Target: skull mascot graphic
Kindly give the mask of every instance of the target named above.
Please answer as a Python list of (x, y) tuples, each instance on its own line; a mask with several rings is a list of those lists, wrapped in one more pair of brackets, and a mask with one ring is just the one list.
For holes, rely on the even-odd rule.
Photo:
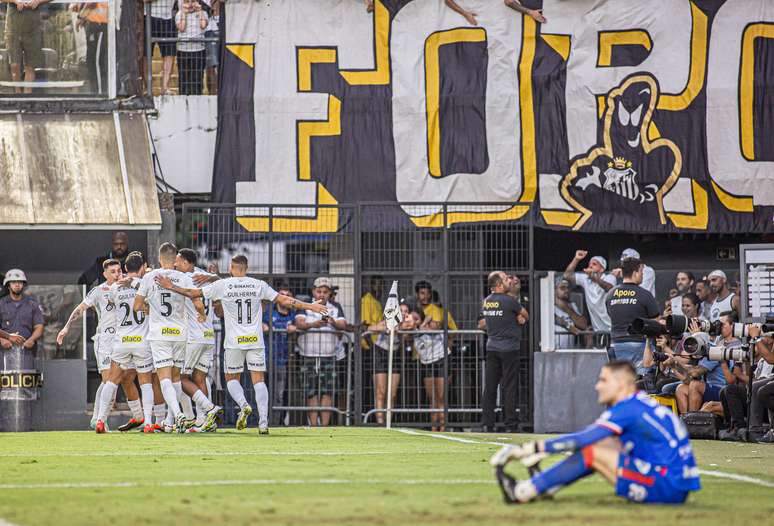
[(664, 210), (663, 199), (679, 178), (682, 164), (681, 152), (672, 141), (659, 137), (658, 130), (652, 120), (659, 95), (658, 83), (651, 75), (638, 74), (624, 80), (620, 86), (610, 91), (606, 99), (606, 109), (603, 121), (602, 144), (594, 147), (586, 155), (576, 159), (570, 167), (570, 173), (563, 178), (561, 189), (564, 199), (581, 214), (572, 229), (579, 230), (585, 224), (592, 225), (596, 220), (601, 224), (593, 225), (604, 230), (603, 220), (609, 226), (611, 217), (619, 217), (627, 228), (641, 228), (646, 225), (653, 226), (666, 225), (668, 219)]

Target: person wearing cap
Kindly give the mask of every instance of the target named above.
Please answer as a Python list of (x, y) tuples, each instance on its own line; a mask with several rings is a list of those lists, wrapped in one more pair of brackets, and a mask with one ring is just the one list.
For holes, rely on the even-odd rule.
[(309, 425), (317, 427), (319, 414), (319, 425), (326, 426), (330, 423), (331, 411), (318, 411), (318, 407), (333, 407), (333, 395), (336, 389), (336, 351), (339, 338), (336, 332), (346, 330), (347, 325), (346, 320), (335, 305), (330, 302), (333, 285), (328, 277), (318, 277), (314, 282), (312, 291), (315, 302), (326, 306), (328, 314), (324, 315), (308, 309), (297, 313), (295, 320), (296, 328), (302, 332), (298, 338), (298, 349), (301, 356), (301, 373), (305, 397), (307, 398)]
[[(27, 283), (26, 275), (20, 269), (11, 269), (6, 274), (2, 285), (8, 289), (8, 295), (0, 299), (0, 329), (11, 334), (18, 334), (24, 338), (22, 345), (24, 349), (35, 350), (39, 339), (43, 336), (44, 328), (44, 321), (42, 309), (38, 302), (32, 297), (23, 295), (23, 291)], [(12, 340), (0, 336), (0, 345), (4, 349), (10, 349), (14, 344)]]
[[(431, 321), (427, 323), (431, 325), (433, 330), (439, 330), (443, 329), (443, 318), (445, 309), (437, 303), (432, 302), (433, 294), (432, 286), (428, 281), (423, 280), (416, 283), (415, 288), (417, 303), (421, 307), (426, 318), (430, 318)], [(446, 310), (449, 330), (458, 330), (457, 325), (451, 314)]]
[(562, 349), (581, 348), (586, 347), (579, 340), (578, 332), (585, 331), (588, 327), (588, 322), (585, 316), (581, 315), (581, 310), (572, 300), (570, 296), (571, 283), (566, 279), (562, 277), (558, 282), (555, 289), (554, 308), (554, 321), (555, 325), (554, 329), (555, 333), (554, 344), (554, 349)]
[(564, 270), (564, 279), (583, 288), (587, 306), (591, 320), (592, 327), (595, 332), (609, 332), (611, 328), (611, 322), (605, 306), (605, 295), (616, 285), (616, 279), (613, 275), (605, 273), (607, 266), (605, 258), (598, 256), (592, 257), (588, 266), (581, 272), (575, 272), (577, 265), (587, 256), (588, 252), (584, 250), (577, 250), (573, 259)]
[[(655, 298), (656, 294), (655, 281), (655, 272), (653, 268), (643, 263), (643, 277), (641, 287), (649, 292)], [(624, 261), (628, 259), (633, 259), (642, 262), (641, 256), (638, 251), (632, 248), (625, 248), (620, 257), (620, 262), (622, 265)], [(612, 274), (618, 278), (622, 278), (620, 266), (612, 271)]]
[(719, 320), (722, 313), (730, 311), (739, 312), (739, 303), (738, 296), (729, 290), (726, 274), (721, 270), (714, 270), (708, 276), (710, 288), (715, 295), (715, 298), (710, 308), (709, 321), (713, 322)]

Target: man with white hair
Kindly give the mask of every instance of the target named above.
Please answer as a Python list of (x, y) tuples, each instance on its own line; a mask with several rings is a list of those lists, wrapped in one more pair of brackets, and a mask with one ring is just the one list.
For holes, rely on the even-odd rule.
[(588, 252), (584, 250), (577, 250), (573, 259), (568, 265), (564, 272), (564, 279), (583, 288), (587, 306), (594, 332), (609, 332), (611, 328), (611, 321), (606, 309), (605, 302), (606, 293), (616, 285), (616, 280), (613, 275), (605, 273), (607, 266), (606, 260), (601, 256), (592, 257), (588, 266), (581, 272), (575, 272), (577, 265), (587, 256)]

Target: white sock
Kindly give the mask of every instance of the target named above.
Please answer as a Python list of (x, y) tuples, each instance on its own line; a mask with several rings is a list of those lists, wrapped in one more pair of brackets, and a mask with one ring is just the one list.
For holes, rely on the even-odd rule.
[(168, 410), (173, 420), (175, 420), (181, 411), (179, 402), (177, 396), (176, 390), (172, 381), (168, 377), (160, 380), (162, 393), (168, 408)]
[(129, 407), (133, 417), (135, 420), (139, 421), (143, 420), (143, 409), (142, 404), (139, 399), (137, 400), (126, 400)]
[(183, 392), (181, 382), (175, 382), (174, 384), (177, 396), (186, 419), (190, 420), (194, 418), (194, 414), (191, 399), (188, 395)]
[(98, 387), (97, 391), (96, 391), (94, 400), (92, 418), (93, 420), (97, 418), (99, 412), (101, 393), (104, 387), (105, 383), (103, 381)]
[(259, 415), (259, 425), (263, 424), (268, 422), (268, 412), (269, 394), (265, 382), (259, 382), (254, 384), (254, 388), (256, 396), (256, 402)]
[(229, 393), (234, 401), (240, 408), (244, 407), (247, 403), (244, 393), (244, 391), (239, 381), (235, 380), (229, 380), (227, 383), (227, 389)]
[[(116, 385), (116, 388), (112, 392), (111, 399), (103, 417), (103, 421), (107, 422), (108, 419), (114, 407), (118, 389), (117, 383), (112, 385)], [(103, 387), (103, 394), (105, 391)]]
[(112, 406), (118, 387), (119, 386), (109, 381), (105, 383), (100, 396), (100, 406), (97, 418), (99, 420), (105, 421), (108, 415), (110, 407)]
[(167, 412), (165, 404), (158, 404), (153, 406), (153, 413), (156, 424), (162, 425), (166, 417)]
[(152, 385), (148, 383), (148, 384), (140, 384), (142, 402), (143, 414), (145, 424), (151, 424), (153, 420), (152, 421), (153, 410), (155, 409), (154, 402), (154, 397)]
[(205, 380), (207, 391), (207, 396), (210, 397), (212, 396), (212, 380), (211, 378), (208, 374), (205, 378)]
[(197, 390), (193, 397), (193, 401), (197, 404), (197, 408), (200, 407), (204, 413), (209, 411), (214, 408), (214, 405), (208, 398), (201, 390)]

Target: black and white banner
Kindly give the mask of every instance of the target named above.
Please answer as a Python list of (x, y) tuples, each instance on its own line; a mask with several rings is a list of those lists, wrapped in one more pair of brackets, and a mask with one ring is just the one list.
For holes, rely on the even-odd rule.
[[(213, 192), (215, 201), (242, 204), (308, 204), (308, 208), (287, 210), (287, 228), (329, 232), (338, 226), (321, 220), (315, 205), (369, 201), (473, 203), (496, 202), (503, 206), (481, 213), (462, 205), (450, 205), (449, 222), (517, 221), (532, 211), (542, 227), (589, 231), (672, 232), (761, 232), (774, 231), (774, 3), (769, 0), (543, 0), (546, 25), (511, 10), (498, 0), (456, 0), (464, 8), (477, 14), (475, 27), (439, 0), (377, 0), (372, 14), (357, 0), (231, 0), (226, 3), (226, 29)], [(438, 226), (438, 210), (406, 204), (395, 208), (398, 220), (421, 227)], [(240, 223), (251, 231), (266, 229), (265, 209), (238, 208)]]

